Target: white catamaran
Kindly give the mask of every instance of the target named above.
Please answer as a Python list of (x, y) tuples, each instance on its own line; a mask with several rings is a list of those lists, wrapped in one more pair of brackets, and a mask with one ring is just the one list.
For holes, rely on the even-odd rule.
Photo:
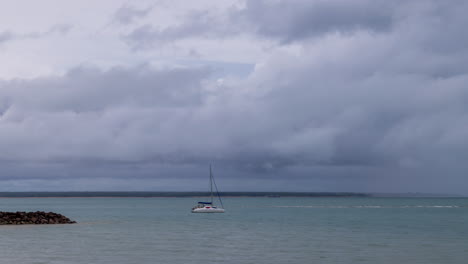
[[(225, 211), (223, 207), (222, 201), (219, 195), (219, 194), (216, 183), (215, 184), (214, 178), (212, 173), (211, 164), (210, 166), (210, 193), (211, 201), (209, 202), (198, 202), (197, 206), (193, 207), (191, 211), (193, 213), (224, 213)], [(215, 206), (213, 202), (214, 198), (213, 191), (213, 186), (215, 187), (216, 193), (218, 198), (220, 202), (221, 207), (219, 207)]]

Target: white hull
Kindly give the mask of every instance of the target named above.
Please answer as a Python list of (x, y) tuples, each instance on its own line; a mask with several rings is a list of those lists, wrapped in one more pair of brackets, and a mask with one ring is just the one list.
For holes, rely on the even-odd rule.
[(192, 213), (224, 213), (225, 211), (224, 209), (220, 208), (194, 208), (193, 210), (192, 208)]

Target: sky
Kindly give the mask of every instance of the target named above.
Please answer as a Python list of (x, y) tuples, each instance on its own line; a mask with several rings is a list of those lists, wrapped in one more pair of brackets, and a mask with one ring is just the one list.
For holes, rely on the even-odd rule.
[(359, 192), (468, 194), (468, 15), (468, 1), (410, 0), (201, 0), (193, 1), (171, 0), (66, 0), (1, 0), (0, 17), (0, 191), (208, 191), (208, 167), (211, 163), (220, 191), (252, 191)]

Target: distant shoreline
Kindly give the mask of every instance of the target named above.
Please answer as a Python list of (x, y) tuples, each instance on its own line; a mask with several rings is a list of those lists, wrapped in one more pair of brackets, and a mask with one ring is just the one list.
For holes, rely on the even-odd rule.
[[(210, 197), (210, 192), (0, 192), (0, 198), (120, 198), (176, 198), (191, 197), (195, 198), (200, 197)], [(321, 193), (303, 192), (221, 192), (218, 194), (222, 197), (267, 197), (271, 198), (284, 197), (367, 197), (367, 194), (359, 193), (327, 193), (319, 192)]]
[[(194, 198), (209, 197), (211, 193), (205, 192), (0, 192), (0, 198)], [(363, 193), (341, 192), (220, 192), (220, 197), (231, 198), (259, 198), (263, 197), (268, 198), (293, 197), (338, 197), (372, 197), (376, 198), (381, 197), (410, 198), (412, 197), (417, 198), (444, 197), (448, 198), (451, 197), (458, 198), (463, 196), (454, 195), (413, 193), (393, 194)]]

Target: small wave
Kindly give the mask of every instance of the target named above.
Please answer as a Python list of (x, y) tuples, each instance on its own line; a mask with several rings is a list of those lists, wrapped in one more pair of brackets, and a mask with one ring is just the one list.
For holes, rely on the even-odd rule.
[(464, 208), (468, 207), (468, 206), (448, 205), (412, 205), (392, 206), (370, 205), (362, 205), (340, 206), (332, 206), (310, 205), (290, 206), (284, 205), (286, 206), (273, 206), (271, 207), (280, 208)]

